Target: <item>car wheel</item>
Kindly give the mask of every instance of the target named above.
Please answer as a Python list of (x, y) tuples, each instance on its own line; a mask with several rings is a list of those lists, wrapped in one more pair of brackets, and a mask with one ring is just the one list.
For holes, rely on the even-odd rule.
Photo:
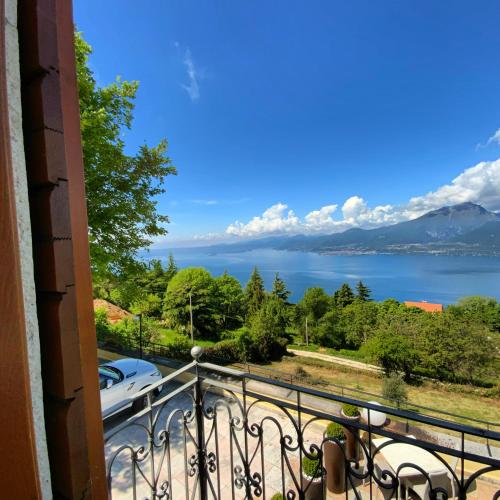
[(163, 390), (163, 385), (158, 387), (154, 390), (154, 396), (157, 397), (160, 395), (162, 390)]
[(142, 410), (147, 406), (147, 395), (144, 395), (144, 396), (140, 398), (135, 400), (132, 405), (132, 412), (133, 414), (137, 413)]

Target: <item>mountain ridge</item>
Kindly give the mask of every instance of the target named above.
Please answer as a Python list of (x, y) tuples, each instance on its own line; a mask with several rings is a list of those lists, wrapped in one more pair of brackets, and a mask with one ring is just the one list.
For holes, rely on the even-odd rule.
[(343, 232), (323, 235), (268, 236), (264, 238), (235, 243), (214, 245), (203, 248), (214, 252), (237, 252), (267, 248), (282, 250), (307, 251), (326, 254), (343, 253), (361, 254), (368, 253), (437, 253), (467, 255), (500, 255), (500, 214), (490, 211), (475, 203), (466, 202), (460, 204), (442, 207), (428, 212), (414, 219), (387, 226), (372, 229), (352, 228)]

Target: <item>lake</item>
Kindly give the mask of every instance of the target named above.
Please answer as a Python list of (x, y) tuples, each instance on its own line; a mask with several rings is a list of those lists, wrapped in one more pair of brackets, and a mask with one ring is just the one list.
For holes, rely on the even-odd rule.
[[(180, 268), (191, 266), (205, 267), (215, 276), (220, 275), (226, 270), (245, 285), (254, 266), (258, 267), (268, 289), (270, 290), (275, 273), (278, 272), (292, 292), (291, 301), (297, 301), (308, 287), (317, 286), (323, 287), (328, 293), (333, 293), (342, 283), (346, 282), (353, 286), (361, 279), (372, 291), (372, 295), (375, 300), (383, 300), (391, 297), (401, 301), (408, 300), (422, 300), (446, 304), (454, 303), (461, 297), (469, 295), (486, 295), (500, 299), (500, 257), (484, 257), (424, 255), (321, 255), (313, 253), (281, 251), (268, 249), (262, 249), (238, 253), (226, 253), (208, 254), (205, 249), (172, 249), (176, 262)], [(171, 250), (154, 249), (148, 253), (147, 258), (158, 258), (166, 261)]]

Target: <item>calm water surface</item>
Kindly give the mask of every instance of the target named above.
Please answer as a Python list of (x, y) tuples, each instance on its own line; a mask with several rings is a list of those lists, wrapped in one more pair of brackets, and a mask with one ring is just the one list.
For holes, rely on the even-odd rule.
[[(198, 266), (204, 267), (216, 276), (221, 274), (226, 270), (245, 284), (254, 266), (258, 266), (267, 288), (271, 288), (275, 272), (279, 272), (292, 292), (292, 300), (297, 301), (308, 287), (321, 286), (330, 294), (345, 281), (354, 286), (357, 281), (363, 280), (372, 290), (374, 300), (383, 300), (390, 297), (400, 300), (424, 300), (446, 304), (452, 303), (461, 297), (468, 295), (487, 295), (500, 299), (500, 257), (471, 257), (420, 255), (390, 255), (332, 256), (310, 253), (269, 250), (259, 250), (237, 253), (225, 253), (211, 254), (195, 249), (173, 249), (172, 252), (179, 267)], [(148, 258), (168, 259), (169, 250), (153, 250), (148, 254)]]

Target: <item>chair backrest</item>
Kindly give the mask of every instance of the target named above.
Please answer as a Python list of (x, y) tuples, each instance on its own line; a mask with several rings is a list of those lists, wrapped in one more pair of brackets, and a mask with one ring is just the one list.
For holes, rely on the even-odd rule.
[(450, 478), (447, 471), (443, 471), (439, 472), (429, 473), (430, 485), (427, 481), (424, 496), (423, 498), (426, 500), (430, 499), (430, 494), (431, 490), (439, 487), (444, 489), (445, 491), (449, 491)]

